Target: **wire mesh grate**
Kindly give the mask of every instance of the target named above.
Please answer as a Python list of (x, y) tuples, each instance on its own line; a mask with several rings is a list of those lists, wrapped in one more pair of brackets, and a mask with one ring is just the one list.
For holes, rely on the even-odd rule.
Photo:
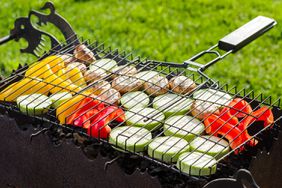
[[(72, 70), (67, 70), (60, 76), (67, 76), (72, 81), (65, 84), (65, 80), (55, 77), (47, 72), (54, 69), (60, 64), (64, 64), (67, 59), (61, 60), (60, 55), (65, 54), (73, 54), (76, 46), (71, 44), (65, 45), (59, 50), (51, 50), (40, 58), (41, 62), (47, 57), (56, 56), (52, 60), (48, 61), (48, 69), (45, 64), (36, 62), (28, 66), (24, 66), (20, 68), (9, 77), (0, 81), (1, 89), (1, 94), (20, 80), (26, 79), (26, 83), (19, 87), (9, 95), (3, 98), (0, 107), (20, 113), (21, 113), (15, 102), (19, 96), (31, 93), (36, 93), (44, 89), (44, 94), (59, 93), (65, 91), (72, 94), (72, 99), (79, 96), (82, 99), (88, 98), (92, 99), (80, 106), (82, 100), (78, 100), (67, 108), (59, 112), (56, 108), (47, 109), (47, 114), (36, 115), (35, 109), (46, 101), (43, 101), (35, 106), (33, 112), (26, 115), (48, 123), (54, 126), (59, 126), (70, 131), (75, 131), (91, 139), (96, 139), (104, 143), (112, 145), (120, 150), (137, 155), (180, 173), (189, 174), (195, 176), (204, 176), (213, 174), (213, 165), (209, 167), (213, 160), (218, 167), (226, 166), (229, 156), (240, 155), (250, 149), (250, 143), (257, 143), (261, 144), (263, 141), (259, 135), (274, 126), (278, 126), (280, 118), (275, 116), (273, 121), (242, 141), (238, 141), (255, 123), (251, 121), (240, 132), (236, 131), (239, 124), (250, 118), (260, 119), (269, 110), (280, 107), (280, 99), (272, 102), (271, 97), (263, 98), (262, 94), (255, 96), (254, 91), (248, 92), (245, 89), (239, 90), (235, 87), (228, 87), (228, 85), (218, 85), (197, 72), (186, 69), (188, 65), (153, 61), (151, 60), (143, 60), (139, 57), (135, 57), (130, 53), (120, 52), (104, 45), (103, 43), (84, 41), (83, 43), (91, 52), (96, 60), (106, 59), (102, 66), (93, 65), (98, 69), (106, 73), (99, 79), (89, 79), (87, 85), (80, 85), (74, 83), (80, 83), (85, 77), (77, 77), (79, 72), (70, 76), (68, 74)], [(136, 127), (146, 128), (146, 125), (137, 125), (138, 121), (133, 123), (116, 136), (116, 142), (111, 142), (106, 138), (102, 138), (101, 133), (106, 126), (111, 125), (113, 130), (125, 126), (126, 122), (116, 122), (116, 119), (124, 114), (118, 115), (105, 124), (98, 128), (97, 135), (92, 135), (94, 125), (89, 126), (88, 132), (84, 129), (78, 129), (73, 125), (67, 123), (69, 118), (78, 112), (83, 108), (86, 108), (83, 113), (76, 117), (74, 121), (80, 118), (86, 113), (98, 108), (101, 103), (105, 105), (87, 118), (82, 121), (82, 125), (94, 118), (109, 106), (114, 104), (108, 102), (116, 93), (107, 94), (108, 90), (99, 91), (99, 89), (92, 87), (102, 79), (112, 86), (116, 78), (123, 77), (126, 84), (120, 84), (119, 91), (126, 90), (126, 93), (132, 91), (140, 91), (147, 94), (149, 98), (149, 102), (147, 106), (150, 108), (162, 98), (157, 98), (159, 90), (164, 94), (170, 93), (175, 97), (158, 107), (158, 111), (145, 115), (142, 114), (142, 108), (135, 110), (125, 108), (125, 104), (115, 104), (118, 108), (114, 110), (120, 109), (131, 114), (127, 119), (137, 117), (143, 121), (150, 121), (162, 126), (157, 126), (141, 136), (139, 134), (142, 129), (140, 129), (129, 136), (125, 133), (132, 127)], [(204, 139), (203, 143), (193, 149), (182, 159), (183, 161), (190, 156), (195, 154), (205, 143), (213, 144), (194, 161), (190, 165), (189, 170), (182, 171), (181, 162), (178, 167), (173, 160), (175, 157), (179, 157), (180, 153), (185, 149), (186, 145), (182, 145), (178, 152), (172, 154), (169, 161), (164, 161), (165, 156), (178, 144), (184, 139), (185, 141), (185, 136), (178, 136), (181, 131), (191, 135), (194, 139), (200, 137)], [(173, 112), (161, 119), (159, 117), (164, 115), (164, 112), (186, 99), (192, 101), (184, 104), (180, 108), (187, 108), (184, 114), (191, 117), (190, 122), (197, 120), (198, 124), (193, 128), (188, 131), (184, 129), (185, 125), (181, 127), (175, 125), (178, 121), (166, 128), (164, 128), (165, 121), (171, 117), (179, 115), (177, 110)], [(152, 156), (149, 156), (146, 151), (136, 151), (137, 143), (140, 142), (150, 134), (154, 137), (142, 147), (147, 148), (157, 138), (165, 136), (165, 132), (171, 128), (176, 129), (176, 131), (166, 137), (166, 139), (152, 150)], [(217, 153), (200, 167), (196, 174), (192, 172), (192, 167), (199, 163), (202, 157), (207, 155), (215, 147), (223, 147), (223, 149), (227, 149), (231, 147), (225, 154), (221, 156)], [(106, 67), (112, 63), (112, 59), (116, 62), (118, 66), (133, 66), (137, 71), (133, 74), (127, 74), (130, 70), (121, 73), (109, 71)], [(160, 82), (165, 82), (167, 86), (170, 80), (177, 76), (185, 76), (185, 80), (183, 80), (177, 85), (166, 87), (159, 86)], [(180, 138), (177, 141), (165, 148), (162, 153), (160, 158), (155, 158), (158, 149), (164, 146), (164, 143), (174, 137)], [(192, 81), (191, 85), (186, 86), (192, 88), (189, 92), (175, 92), (176, 87), (188, 80)], [(213, 133), (208, 134), (207, 130), (214, 126), (212, 125), (224, 117), (231, 110), (236, 111), (232, 115), (224, 119), (223, 123), (215, 128)], [(251, 107), (252, 111), (248, 113), (244, 110), (247, 106), (239, 109), (234, 106), (245, 100)], [(234, 117), (238, 119), (237, 124), (230, 126), (224, 133), (216, 134), (219, 130), (228, 126)], [(133, 137), (138, 137), (133, 145), (133, 149), (129, 149), (127, 142)], [(161, 78), (156, 81), (152, 81), (155, 76), (151, 75), (154, 70)], [(198, 133), (193, 132), (200, 124), (206, 126)], [(260, 109), (264, 106), (264, 110), (258, 116), (252, 115), (255, 111)], [(215, 115), (216, 118), (208, 124), (206, 121), (211, 117), (208, 115)], [(59, 122), (57, 118), (65, 114), (63, 124)], [(120, 147), (118, 143), (119, 138), (123, 138), (124, 146)], [(27, 72), (32, 66), (37, 68), (27, 75)], [(230, 104), (235, 98), (240, 98), (231, 107)], [(94, 106), (88, 107), (94, 100), (98, 101)], [(238, 133), (234, 137), (229, 138), (232, 132)], [(222, 145), (221, 141), (227, 141), (229, 145)], [(143, 73), (142, 77), (136, 78), (136, 74)], [(200, 90), (202, 92), (196, 97), (193, 95)], [(219, 140), (213, 141), (212, 136), (217, 136)], [(37, 96), (30, 101), (30, 104), (37, 100)], [(95, 123), (102, 121), (103, 117), (100, 117)], [(203, 169), (208, 169), (209, 173), (203, 173)], [(94, 95), (89, 95), (89, 90), (93, 93), (99, 93)], [(67, 93), (54, 101), (58, 101), (66, 95)], [(132, 100), (137, 99), (141, 95), (136, 95)], [(91, 70), (88, 68), (93, 64), (87, 64), (87, 70)], [(219, 113), (222, 109), (226, 109), (227, 111)], [(228, 100), (224, 99), (227, 96), (231, 96)], [(138, 82), (143, 83), (141, 88)], [(28, 105), (26, 105), (26, 111), (28, 112)], [(76, 58), (72, 55), (68, 58)], [(144, 89), (144, 83), (148, 85)], [(237, 118), (238, 114), (243, 117)], [(207, 110), (210, 113), (204, 114)], [(81, 57), (86, 57), (86, 53)], [(71, 110), (75, 105), (75, 110)], [(41, 66), (36, 67), (37, 63)], [(214, 93), (209, 94), (210, 90)], [(103, 94), (107, 96), (102, 98)], [(196, 84), (193, 88), (192, 84)], [(201, 109), (197, 111), (194, 109)]]

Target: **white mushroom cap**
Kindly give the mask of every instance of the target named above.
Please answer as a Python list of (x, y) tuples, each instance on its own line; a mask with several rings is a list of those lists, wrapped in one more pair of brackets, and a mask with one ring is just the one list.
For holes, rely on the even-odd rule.
[(72, 69), (77, 68), (84, 74), (87, 70), (87, 68), (85, 64), (78, 62), (71, 62), (73, 63), (69, 63), (67, 66), (67, 70), (71, 70)]
[(190, 79), (185, 76), (176, 76), (172, 78), (171, 78), (169, 82), (170, 86), (170, 87), (175, 93), (186, 94), (193, 90), (196, 86), (195, 82), (191, 79)]
[(98, 98), (102, 101), (106, 102), (107, 103), (114, 104), (118, 104), (121, 97), (121, 95), (116, 89), (110, 88), (111, 89), (101, 91), (101, 92), (98, 96)]
[(128, 65), (124, 65), (116, 67), (111, 70), (112, 75), (111, 76), (113, 79), (119, 76), (126, 75), (133, 75), (137, 73), (137, 69), (133, 66), (132, 65), (126, 66)]
[(162, 76), (155, 76), (147, 82), (145, 82), (144, 87), (145, 91), (149, 94), (153, 96), (157, 96), (163, 94), (167, 92), (169, 88), (169, 84), (167, 78), (166, 78)]
[(88, 70), (84, 73), (84, 77), (86, 81), (87, 82), (89, 82), (87, 83), (91, 82), (105, 78), (108, 74), (102, 69), (97, 69), (93, 70)]
[(91, 63), (96, 60), (92, 51), (83, 44), (80, 44), (76, 46), (74, 52), (75, 58), (76, 58), (88, 64)]
[(119, 76), (114, 79), (112, 83), (112, 87), (119, 91), (120, 93), (124, 93), (132, 91), (137, 91), (141, 88), (142, 84), (142, 82), (136, 78), (131, 76)]
[(101, 93), (103, 91), (105, 91), (111, 89), (111, 84), (108, 82), (104, 80), (96, 80), (98, 81), (94, 81), (91, 87), (92, 87), (92, 89), (93, 93), (97, 95)]

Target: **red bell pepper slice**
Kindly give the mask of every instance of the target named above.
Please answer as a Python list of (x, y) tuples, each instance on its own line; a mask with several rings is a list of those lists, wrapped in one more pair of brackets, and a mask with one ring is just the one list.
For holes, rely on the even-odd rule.
[(229, 141), (230, 145), (231, 148), (234, 149), (236, 148), (247, 140), (246, 138), (249, 137), (245, 134), (249, 134), (245, 131), (243, 131), (239, 129), (239, 128), (231, 124), (220, 118), (216, 115), (212, 114), (212, 115), (205, 119), (204, 124), (205, 124), (207, 133), (211, 134), (212, 135), (217, 135), (219, 134), (223, 136)]
[(239, 124), (239, 121), (237, 117), (232, 115), (230, 111), (230, 108), (226, 107), (224, 107), (220, 112), (218, 116), (222, 119), (233, 125), (235, 125), (235, 126)]
[(244, 100), (240, 98), (235, 98), (235, 99), (231, 101), (229, 105), (230, 107), (230, 113), (232, 116), (236, 116), (238, 118), (242, 118), (251, 113), (252, 113), (252, 108), (249, 103)]
[(100, 120), (93, 125), (88, 128), (87, 130), (87, 134), (91, 136), (91, 137), (100, 138), (108, 138), (109, 134), (111, 131), (111, 127), (109, 126), (108, 125), (111, 120), (109, 116), (106, 117)]
[(88, 98), (83, 99), (78, 106), (77, 111), (76, 109), (76, 113), (75, 111), (71, 116), (67, 117), (66, 123), (69, 124), (74, 124), (74, 121), (81, 116), (82, 116), (86, 113), (92, 109), (93, 109), (98, 106), (103, 106), (105, 105), (101, 102), (90, 97), (86, 97)]

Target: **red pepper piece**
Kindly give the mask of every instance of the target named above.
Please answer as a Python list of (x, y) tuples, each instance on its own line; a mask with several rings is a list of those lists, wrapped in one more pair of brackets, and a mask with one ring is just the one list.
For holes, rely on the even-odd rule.
[(109, 134), (111, 131), (110, 125), (109, 127), (108, 124), (110, 122), (110, 118), (108, 117), (106, 117), (97, 122), (92, 126), (87, 129), (87, 134), (91, 136), (91, 137), (100, 138), (108, 138)]
[(242, 135), (244, 138), (245, 139), (250, 139), (252, 140), (250, 140), (250, 144), (251, 146), (255, 146), (258, 142), (256, 139), (252, 139), (250, 138), (253, 138), (248, 134), (247, 129), (250, 124), (254, 122), (255, 119), (251, 116), (249, 116), (245, 118), (239, 123), (238, 128), (243, 131), (247, 133)]
[(226, 122), (236, 126), (237, 125), (239, 124), (239, 121), (237, 117), (232, 115), (230, 111), (230, 108), (226, 107), (225, 107), (220, 111), (219, 116), (220, 118), (226, 121), (228, 121)]
[(256, 121), (264, 121), (264, 127), (266, 127), (273, 124), (274, 122), (274, 117), (272, 112), (268, 107), (264, 106), (257, 110), (252, 113), (252, 116), (248, 116), (247, 118), (243, 119), (241, 123), (240, 124), (240, 128), (242, 129), (246, 129), (247, 127), (247, 126)]
[(229, 105), (230, 107), (230, 112), (232, 116), (236, 116), (238, 118), (242, 118), (251, 113), (252, 112), (252, 108), (249, 103), (244, 100), (240, 98), (235, 98), (235, 99), (231, 101)]
[(248, 133), (246, 132), (241, 130), (235, 126), (229, 123), (227, 123), (223, 120), (221, 119), (217, 116), (213, 114), (212, 114), (204, 121), (204, 125), (205, 123), (207, 133), (212, 134), (210, 135), (215, 135), (219, 134), (223, 136), (229, 141), (230, 145), (230, 146), (233, 150), (246, 141), (246, 140), (242, 135)]
[(273, 124), (274, 122), (274, 117), (272, 112), (270, 108), (269, 110), (269, 107), (264, 106), (259, 109), (253, 112), (253, 116), (257, 117), (257, 121), (264, 121), (264, 127), (266, 127)]
[(94, 100), (90, 97), (86, 97), (88, 98), (83, 99), (80, 103), (76, 111), (77, 112), (74, 112), (71, 116), (67, 117), (66, 123), (69, 124), (73, 124), (75, 120), (86, 113), (86, 112), (91, 110), (100, 105), (104, 105), (103, 103), (101, 104), (101, 102), (97, 100)]
[(120, 123), (125, 122), (125, 115), (124, 111), (120, 108), (118, 108), (115, 112), (115, 121), (119, 122)]

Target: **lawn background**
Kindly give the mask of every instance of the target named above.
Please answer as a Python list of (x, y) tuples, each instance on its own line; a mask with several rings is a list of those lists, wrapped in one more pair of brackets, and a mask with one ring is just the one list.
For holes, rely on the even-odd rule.
[[(155, 0), (132, 1), (118, 0), (120, 1), (104, 0), (87, 1), (83, 0), (54, 0), (57, 11), (67, 19), (79, 35), (89, 39), (103, 41), (109, 46), (130, 52), (134, 50), (134, 54), (153, 59), (177, 62), (181, 63), (198, 52), (215, 44), (220, 38), (258, 15), (264, 15), (277, 19), (278, 25), (273, 29), (256, 41), (247, 46), (242, 50), (211, 67), (207, 72), (208, 75), (224, 83), (255, 90), (257, 94), (261, 92), (266, 95), (271, 95), (276, 98), (282, 95), (282, 65), (281, 61), (282, 55), (281, 51), (282, 43), (282, 0), (236, 0), (232, 1), (226, 0), (199, 0), (175, 1), (169, 0), (165, 1)], [(32, 1), (18, 0), (2, 0), (0, 8), (0, 37), (7, 35), (12, 27), (14, 20), (20, 16), (26, 16), (31, 8), (38, 10), (46, 1)], [(28, 63), (35, 59), (29, 55), (19, 53), (20, 48), (26, 45), (22, 40), (21, 43), (10, 42), (0, 47), (0, 67), (2, 75), (7, 75), (20, 63)], [(47, 26), (49, 30), (54, 31), (53, 27)]]

